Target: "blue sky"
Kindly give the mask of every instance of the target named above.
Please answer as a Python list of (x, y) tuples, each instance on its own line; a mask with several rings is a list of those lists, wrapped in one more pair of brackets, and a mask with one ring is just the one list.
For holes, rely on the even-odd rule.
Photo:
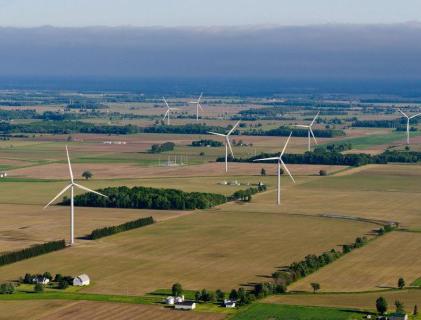
[(396, 23), (421, 20), (421, 0), (415, 0), (261, 0), (129, 0), (0, 0), (0, 26), (30, 27), (43, 25), (64, 26), (90, 26), (94, 25), (117, 26), (123, 25), (144, 26), (214, 26), (271, 24), (280, 25), (302, 25), (326, 23)]

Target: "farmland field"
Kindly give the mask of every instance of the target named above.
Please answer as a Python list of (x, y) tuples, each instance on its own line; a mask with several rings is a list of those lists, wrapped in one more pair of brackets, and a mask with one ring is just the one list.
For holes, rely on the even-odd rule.
[(421, 276), (421, 257), (418, 252), (421, 252), (421, 233), (399, 232), (393, 232), (377, 239), (368, 245), (351, 253), (329, 265), (290, 286), (289, 290), (306, 291), (311, 291), (310, 283), (315, 282), (321, 284), (321, 292), (343, 292), (362, 291), (389, 288), (396, 288), (398, 279), (403, 276), (408, 285)]
[[(77, 246), (54, 253), (2, 267), (0, 282), (16, 278), (28, 272), (43, 272), (47, 270), (53, 273), (74, 274), (85, 272), (92, 275), (93, 284), (84, 290), (88, 292), (140, 295), (160, 288), (167, 288), (179, 280), (185, 288), (195, 290), (203, 288), (228, 290), (250, 282), (265, 280), (276, 268), (300, 259), (310, 253), (316, 254), (336, 247), (345, 242), (350, 242), (372, 230), (373, 225), (368, 223), (337, 220), (313, 217), (286, 216), (275, 213), (259, 213), (244, 211), (239, 204), (236, 211), (225, 211), (221, 208), (168, 220), (162, 223), (123, 233), (96, 241), (80, 241)], [(323, 237), (327, 232), (330, 237)], [(112, 259), (112, 264), (106, 263)]]
[(393, 303), (397, 300), (401, 301), (405, 306), (407, 311), (411, 311), (415, 304), (420, 304), (421, 298), (421, 289), (403, 289), (399, 290), (376, 292), (348, 293), (333, 294), (335, 293), (313, 294), (291, 294), (267, 297), (264, 302), (270, 303), (275, 303), (291, 305), (302, 305), (328, 307), (347, 308), (376, 311), (375, 302), (379, 296), (383, 296), (388, 302), (393, 311)]
[(91, 302), (84, 301), (80, 302), (66, 301), (35, 301), (0, 301), (0, 307), (2, 311), (0, 315), (1, 320), (11, 319), (16, 320), (37, 320), (41, 319), (50, 320), (61, 319), (65, 320), (70, 319), (93, 319), (98, 320), (113, 319), (117, 320), (134, 319), (179, 320), (183, 319), (190, 320), (218, 320), (226, 318), (224, 314), (206, 313), (188, 313), (180, 311), (176, 311), (157, 306), (145, 305), (135, 305), (120, 303), (113, 303)]

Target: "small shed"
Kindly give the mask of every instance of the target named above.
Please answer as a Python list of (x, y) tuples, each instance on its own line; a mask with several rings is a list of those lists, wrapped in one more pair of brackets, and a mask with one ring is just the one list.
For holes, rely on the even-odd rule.
[(90, 283), (90, 279), (88, 275), (86, 274), (81, 274), (73, 279), (73, 286), (88, 286)]
[(235, 308), (236, 306), (236, 302), (232, 300), (225, 299), (224, 302), (224, 304), (223, 304), (225, 308)]
[(192, 301), (185, 301), (181, 302), (176, 302), (174, 305), (176, 310), (192, 310), (196, 308), (196, 303)]
[(169, 296), (165, 299), (165, 303), (168, 305), (174, 305), (175, 301), (175, 298), (173, 296)]

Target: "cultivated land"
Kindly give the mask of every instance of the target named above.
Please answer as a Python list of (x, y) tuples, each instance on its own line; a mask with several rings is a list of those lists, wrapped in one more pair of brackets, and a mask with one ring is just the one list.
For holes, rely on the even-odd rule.
[(175, 312), (160, 306), (142, 305), (135, 305), (116, 303), (90, 302), (86, 301), (77, 302), (76, 301), (0, 301), (0, 307), (2, 311), (0, 317), (1, 320), (11, 319), (18, 320), (50, 320), (61, 319), (65, 320), (70, 319), (85, 319), (100, 320), (111, 319), (120, 320), (133, 319), (180, 320), (217, 320), (226, 318), (225, 314), (203, 313)]
[(398, 279), (402, 276), (409, 285), (411, 283), (421, 276), (421, 257), (418, 252), (421, 252), (421, 233), (399, 232), (393, 232), (377, 239), (368, 245), (347, 255), (346, 256), (299, 281), (290, 286), (288, 290), (297, 291), (311, 291), (311, 282), (320, 283), (321, 287), (321, 292), (343, 292), (362, 291), (389, 288), (396, 288)]
[(421, 297), (421, 289), (403, 289), (401, 290), (397, 290), (377, 292), (349, 293), (341, 293), (305, 294), (290, 294), (279, 296), (272, 296), (264, 299), (263, 301), (267, 303), (294, 305), (303, 305), (328, 307), (347, 308), (376, 311), (375, 302), (379, 296), (383, 296), (388, 302), (392, 311), (395, 300), (401, 301), (405, 306), (407, 311), (411, 311), (415, 304), (420, 305)]
[(368, 223), (336, 220), (323, 218), (280, 215), (276, 213), (259, 213), (244, 211), (239, 204), (236, 211), (226, 211), (222, 209), (215, 209), (170, 220), (140, 229), (122, 233), (96, 241), (79, 241), (78, 245), (72, 248), (2, 267), (0, 282), (17, 278), (27, 272), (39, 272), (47, 270), (54, 273), (75, 274), (85, 272), (91, 275), (93, 284), (82, 291), (100, 293), (108, 293), (138, 295), (153, 291), (158, 288), (169, 288), (174, 282), (181, 281), (186, 288), (194, 290), (203, 288), (228, 290), (253, 281), (267, 281), (267, 277), (280, 266), (284, 266), (302, 258), (309, 253), (318, 253), (335, 248), (340, 244), (350, 242), (372, 230), (373, 225)]

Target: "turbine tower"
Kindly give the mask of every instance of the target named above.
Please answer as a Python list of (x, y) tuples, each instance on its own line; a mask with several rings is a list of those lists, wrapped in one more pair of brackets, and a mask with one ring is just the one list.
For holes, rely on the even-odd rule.
[(407, 145), (409, 145), (410, 141), (410, 120), (421, 115), (421, 113), (415, 114), (417, 115), (409, 116), (400, 109), (398, 109), (401, 114), (407, 119)]
[(234, 158), (233, 150), (232, 149), (229, 139), (229, 137), (232, 133), (237, 127), (239, 125), (240, 121), (239, 120), (227, 134), (223, 134), (212, 132), (207, 132), (210, 134), (219, 136), (224, 137), (225, 141), (225, 171), (227, 174), (228, 170), (228, 147), (230, 150), (230, 152), (233, 158)]
[(163, 97), (163, 101), (165, 102), (167, 109), (167, 110), (163, 118), (164, 121), (167, 117), (167, 125), (170, 125), (170, 115), (171, 111), (176, 110), (180, 110), (177, 108), (171, 108), (167, 102), (165, 98), (166, 97)]
[(199, 121), (199, 108), (202, 112), (203, 110), (203, 109), (200, 103), (201, 99), (203, 95), (203, 92), (202, 92), (197, 100), (192, 101), (188, 102), (191, 104), (195, 104), (196, 106), (196, 121)]
[(280, 184), (280, 172), (281, 166), (283, 167), (290, 177), (295, 184), (295, 181), (289, 170), (283, 161), (282, 156), (283, 156), (290, 139), (292, 134), (292, 131), (289, 136), (279, 157), (275, 157), (259, 159), (253, 160), (256, 161), (270, 161), (277, 160), (277, 204), (280, 205), (280, 195), (281, 191)]
[(311, 136), (312, 136), (314, 140), (316, 145), (318, 144), (314, 134), (312, 130), (312, 127), (318, 117), (320, 113), (320, 111), (319, 111), (314, 118), (310, 124), (311, 125), (295, 125), (295, 127), (305, 128), (308, 129), (308, 151), (311, 151)]
[(53, 202), (66, 192), (69, 188), (70, 190), (71, 197), (70, 201), (71, 203), (70, 210), (70, 245), (74, 245), (74, 188), (76, 187), (83, 190), (94, 193), (101, 196), (106, 197), (108, 197), (100, 193), (87, 188), (74, 182), (73, 172), (72, 169), (70, 161), (69, 154), (67, 146), (66, 147), (66, 151), (69, 170), (70, 178), (70, 184), (68, 185), (49, 202), (44, 208), (45, 209), (50, 206)]

